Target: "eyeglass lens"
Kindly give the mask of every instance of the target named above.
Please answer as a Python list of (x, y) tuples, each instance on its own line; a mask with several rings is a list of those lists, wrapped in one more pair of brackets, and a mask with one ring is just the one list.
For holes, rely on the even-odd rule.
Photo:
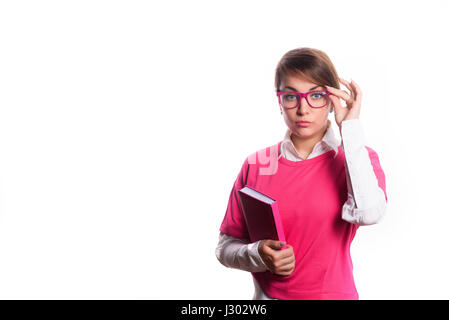
[[(307, 95), (307, 99), (310, 106), (315, 108), (322, 107), (327, 104), (327, 94), (324, 92), (312, 92)], [(281, 101), (283, 106), (287, 108), (291, 108), (295, 107), (299, 105), (300, 97), (298, 94), (292, 93), (283, 93), (281, 96)]]

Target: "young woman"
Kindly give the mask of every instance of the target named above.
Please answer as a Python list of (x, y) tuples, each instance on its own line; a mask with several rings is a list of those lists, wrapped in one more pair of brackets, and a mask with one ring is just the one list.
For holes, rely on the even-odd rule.
[[(360, 225), (370, 225), (379, 222), (386, 210), (387, 199), (385, 177), (376, 152), (364, 144), (364, 136), (359, 119), (362, 97), (361, 88), (353, 81), (349, 82), (339, 78), (332, 62), (324, 52), (311, 48), (299, 48), (287, 52), (278, 63), (275, 74), (275, 86), (281, 113), (287, 126), (283, 140), (274, 145), (257, 151), (246, 158), (231, 191), (226, 212), (220, 228), (219, 241), (216, 251), (217, 259), (227, 267), (241, 269), (252, 273), (255, 287), (254, 299), (359, 299), (354, 282), (350, 245)], [(238, 191), (245, 186), (252, 187), (277, 201), (287, 243), (268, 239), (251, 243), (239, 201)], [(328, 115), (333, 111), (341, 136), (341, 143), (335, 138)], [(339, 81), (350, 91), (340, 90)], [(346, 107), (341, 106), (340, 99), (346, 101)], [(285, 244), (288, 249), (280, 250)]]

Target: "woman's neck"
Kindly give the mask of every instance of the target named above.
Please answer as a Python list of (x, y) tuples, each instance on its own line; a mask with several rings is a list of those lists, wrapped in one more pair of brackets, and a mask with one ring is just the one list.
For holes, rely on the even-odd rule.
[(327, 120), (326, 125), (323, 126), (323, 129), (314, 136), (307, 139), (302, 139), (291, 133), (290, 137), (297, 151), (301, 158), (306, 159), (307, 159), (313, 150), (313, 149), (316, 144), (317, 143), (322, 140), (330, 124), (330, 120)]

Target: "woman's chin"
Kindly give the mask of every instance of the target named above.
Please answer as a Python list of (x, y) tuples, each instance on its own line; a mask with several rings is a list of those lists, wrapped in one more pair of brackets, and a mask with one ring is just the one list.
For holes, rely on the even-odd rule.
[(296, 126), (295, 131), (296, 132), (304, 134), (306, 134), (310, 133), (314, 131), (314, 129), (309, 126), (310, 127), (302, 127)]
[(298, 137), (303, 139), (312, 137), (313, 136), (313, 132), (307, 128), (297, 128), (294, 132), (294, 134)]

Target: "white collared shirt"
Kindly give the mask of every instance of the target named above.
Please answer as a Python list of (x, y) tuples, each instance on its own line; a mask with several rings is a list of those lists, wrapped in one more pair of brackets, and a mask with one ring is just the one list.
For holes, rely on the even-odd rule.
[[(327, 119), (327, 129), (321, 141), (316, 143), (312, 151), (306, 159), (310, 159), (322, 154), (331, 150), (335, 151), (334, 157), (338, 154), (338, 146), (340, 145), (340, 141), (336, 139), (333, 131), (331, 125), (331, 121)], [(281, 151), (279, 157), (283, 156), (287, 159), (293, 161), (299, 161), (304, 160), (299, 154), (295, 147), (291, 138), (292, 131), (288, 127), (280, 147)]]
[[(386, 201), (384, 192), (379, 186), (364, 141), (364, 135), (359, 119), (343, 120), (341, 125), (342, 147), (345, 154), (345, 161), (348, 194), (348, 198), (342, 208), (342, 220), (360, 225), (369, 225), (379, 222), (386, 210)], [(221, 232), (219, 232), (219, 242), (216, 248), (217, 259), (225, 266), (251, 272), (265, 272), (267, 268), (260, 256), (258, 250), (260, 241), (249, 243)], [(331, 150), (335, 151), (334, 158), (337, 154), (340, 143), (334, 135), (330, 120), (328, 120), (328, 127), (321, 141), (317, 142), (307, 159), (313, 158)], [(287, 129), (280, 147), (280, 155), (291, 161), (302, 161), (291, 139), (291, 130)], [(253, 299), (258, 300), (274, 299), (265, 294), (253, 277), (255, 289)]]

